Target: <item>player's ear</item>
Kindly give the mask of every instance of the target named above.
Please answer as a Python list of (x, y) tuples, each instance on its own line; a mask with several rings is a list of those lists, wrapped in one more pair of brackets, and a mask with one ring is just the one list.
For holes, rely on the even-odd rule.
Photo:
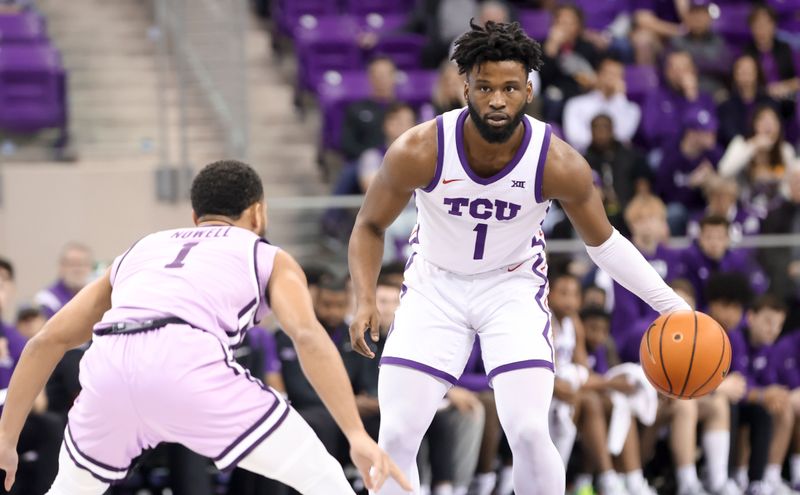
[(469, 100), (469, 83), (468, 79), (469, 77), (468, 74), (465, 78), (464, 83), (464, 99), (467, 103)]
[(527, 99), (526, 97), (527, 103), (531, 103), (533, 98), (533, 86), (532, 82), (529, 78), (526, 85)]

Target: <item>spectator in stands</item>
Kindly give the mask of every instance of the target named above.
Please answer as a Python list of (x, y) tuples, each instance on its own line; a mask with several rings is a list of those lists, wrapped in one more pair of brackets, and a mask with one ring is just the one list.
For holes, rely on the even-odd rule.
[(582, 11), (574, 5), (559, 5), (555, 10), (551, 27), (543, 47), (543, 65), (539, 73), (541, 80), (543, 100), (543, 111), (545, 120), (560, 124), (565, 103), (571, 98), (595, 87), (597, 77), (595, 70), (599, 56), (594, 46), (583, 38), (584, 21)]
[(733, 64), (729, 98), (719, 105), (717, 112), (720, 123), (719, 139), (721, 144), (727, 146), (735, 137), (749, 135), (752, 131), (750, 126), (754, 112), (757, 108), (767, 105), (777, 106), (776, 102), (767, 95), (764, 78), (755, 57), (749, 54), (745, 54), (738, 57)]
[(702, 292), (710, 276), (716, 273), (724, 273), (737, 272), (749, 278), (752, 290), (759, 294), (764, 293), (768, 285), (768, 281), (762, 270), (751, 257), (750, 251), (730, 248), (730, 224), (726, 218), (718, 216), (708, 216), (701, 220), (698, 238), (689, 246), (681, 252), (681, 260), (683, 264), (685, 277), (692, 283), (698, 296), (698, 308), (703, 311), (706, 307), (706, 301), (699, 296)]
[(686, 33), (672, 38), (672, 45), (674, 49), (689, 52), (699, 73), (700, 89), (712, 93), (722, 88), (722, 82), (727, 75), (730, 62), (730, 52), (722, 37), (712, 31), (712, 18), (709, 9), (711, 5), (711, 0), (690, 0), (689, 8), (683, 20), (683, 26)]
[(449, 60), (442, 63), (439, 68), (438, 78), (433, 91), (431, 104), (427, 104), (420, 110), (421, 120), (425, 121), (430, 120), (443, 113), (455, 109), (464, 107), (467, 104), (464, 96), (464, 88), (465, 80), (463, 75), (459, 74), (457, 65)]
[(765, 217), (774, 200), (780, 200), (779, 193), (787, 193), (787, 185), (783, 180), (786, 170), (797, 166), (794, 148), (784, 138), (783, 128), (780, 118), (772, 106), (767, 105), (757, 108), (753, 115), (752, 126), (753, 132), (746, 137), (741, 135), (734, 138), (728, 146), (719, 163), (719, 173), (724, 177), (734, 177), (740, 181), (746, 200), (760, 216)]
[[(359, 156), (357, 164), (358, 181), (361, 194), (365, 193), (381, 166), (386, 151), (391, 144), (405, 132), (413, 127), (416, 123), (415, 113), (411, 107), (404, 103), (394, 103), (386, 108), (383, 118), (382, 127), (382, 134), (385, 140), (378, 146), (372, 147), (366, 150)], [(463, 95), (463, 85), (461, 89)]]
[[(679, 252), (664, 245), (669, 238), (666, 209), (665, 205), (658, 197), (651, 195), (635, 197), (625, 209), (625, 220), (631, 232), (631, 240), (662, 278), (669, 282), (683, 275), (683, 271)], [(614, 302), (612, 313), (611, 330), (622, 360), (626, 362), (639, 362), (639, 343), (644, 332), (649, 325), (658, 315), (652, 308), (622, 286), (615, 282), (613, 286)]]
[(795, 417), (795, 426), (793, 436), (793, 447), (789, 464), (792, 488), (796, 491), (800, 490), (800, 421), (796, 420), (800, 417), (800, 368), (797, 361), (800, 354), (800, 331), (796, 330), (780, 338), (774, 346), (774, 351), (769, 360), (774, 363), (774, 367), (779, 384), (786, 387), (790, 392), (790, 401)]
[(665, 38), (670, 38), (681, 34), (681, 21), (685, 16), (687, 12), (688, 2), (680, 0), (632, 0), (631, 5), (634, 11), (634, 23), (640, 28), (650, 31), (659, 36)]
[[(745, 392), (745, 380), (739, 377), (724, 381), (714, 393), (693, 400), (677, 400), (661, 397), (656, 422), (647, 435), (653, 440), (658, 431), (665, 426), (669, 425), (669, 444), (675, 467), (675, 475), (678, 487), (677, 495), (737, 495), (741, 493), (729, 477), (728, 461), (730, 452), (730, 404), (737, 404)], [(703, 487), (697, 473), (697, 438), (698, 425), (702, 425), (701, 443), (703, 448), (707, 472), (706, 487), (708, 491)], [(694, 308), (695, 304), (694, 288), (686, 279), (676, 279), (669, 285)], [(653, 449), (644, 448), (643, 452), (651, 452)]]
[(715, 169), (722, 153), (716, 142), (717, 122), (714, 113), (705, 109), (691, 108), (683, 115), (682, 123), (683, 134), (677, 145), (664, 145), (663, 156), (656, 174), (656, 189), (659, 195), (667, 204), (670, 229), (674, 236), (684, 233), (688, 217), (694, 212), (701, 210), (704, 204), (701, 190), (715, 174)]
[(633, 53), (633, 64), (639, 66), (659, 67), (660, 57), (664, 47), (658, 35), (652, 31), (641, 27), (637, 27), (630, 32), (630, 42)]
[[(790, 493), (780, 475), (788, 449), (794, 425), (794, 416), (789, 397), (789, 390), (778, 382), (774, 362), (770, 361), (774, 343), (779, 335), (786, 315), (786, 306), (778, 299), (768, 294), (759, 297), (748, 310), (743, 328), (729, 333), (733, 357), (732, 368), (743, 373), (747, 379), (748, 386), (746, 396), (740, 407), (740, 420), (746, 424), (752, 409), (757, 408), (759, 415), (768, 414), (772, 424), (771, 432), (760, 432), (751, 423), (749, 437), (741, 435), (737, 438), (745, 441), (737, 446), (737, 479), (743, 479), (749, 451), (749, 493)], [(749, 450), (746, 445), (749, 439)]]
[(605, 290), (599, 286), (594, 284), (584, 285), (582, 292), (582, 308), (591, 307), (595, 307), (606, 308), (608, 304), (608, 298)]
[[(715, 113), (715, 105), (710, 95), (700, 90), (696, 68), (689, 53), (684, 51), (672, 51), (666, 57), (664, 64), (663, 79), (661, 87), (647, 96), (642, 108), (642, 117), (640, 133), (646, 145), (651, 147), (664, 146), (674, 146), (674, 142), (680, 139), (683, 133), (683, 126), (673, 124), (679, 122), (690, 109), (701, 109), (706, 110), (710, 113)], [(664, 125), (670, 121), (673, 125)]]
[(639, 106), (628, 100), (625, 93), (624, 66), (621, 62), (611, 58), (603, 58), (598, 65), (597, 78), (595, 89), (585, 94), (577, 96), (567, 101), (564, 110), (564, 132), (568, 142), (581, 152), (585, 151), (592, 141), (592, 132), (590, 124), (593, 118), (601, 114), (609, 115), (614, 124), (613, 135), (616, 140), (625, 143), (629, 143), (633, 137), (639, 125), (641, 114)]
[(38, 333), (47, 321), (39, 307), (26, 305), (26, 306), (21, 307), (17, 313), (16, 326), (17, 331), (26, 341), (29, 340)]
[(613, 128), (617, 126), (617, 121), (606, 115), (600, 114), (591, 119), (592, 140), (584, 156), (591, 167), (597, 174), (601, 185), (606, 213), (614, 226), (623, 232), (627, 231), (622, 218), (623, 211), (631, 200), (638, 195), (649, 193), (652, 173), (643, 155), (630, 145), (622, 142), (614, 136)]
[(383, 120), (386, 107), (395, 100), (396, 74), (396, 67), (390, 58), (383, 56), (379, 56), (370, 61), (367, 69), (371, 93), (368, 98), (351, 104), (347, 107), (341, 133), (341, 148), (347, 160), (357, 159), (365, 150), (383, 145), (385, 137), (379, 124)]
[[(10, 494), (15, 495), (42, 495), (50, 488), (58, 469), (58, 457), (65, 423), (59, 416), (47, 413), (47, 396), (42, 392), (36, 399), (31, 412), (27, 419), (20, 436), (18, 450), (20, 457), (19, 473), (16, 484)], [(14, 326), (5, 324), (0, 318), (0, 333), (5, 343), (4, 355), (0, 357), (0, 390), (7, 390), (13, 372), (28, 338), (19, 333)], [(9, 300), (14, 283), (14, 267), (9, 261), (0, 258), (0, 314), (3, 314), (3, 305)], [(0, 401), (0, 412), (2, 412), (2, 401)]]
[(33, 0), (0, 0), (0, 15), (16, 14), (21, 12), (26, 9), (30, 8), (33, 4)]
[(59, 260), (58, 280), (52, 285), (42, 290), (35, 295), (35, 303), (42, 307), (43, 312), (47, 318), (51, 317), (77, 294), (90, 280), (94, 264), (94, 260), (91, 251), (87, 246), (75, 242), (71, 242), (63, 246)]
[(739, 244), (744, 236), (755, 235), (759, 233), (760, 219), (746, 207), (739, 203), (739, 193), (740, 189), (736, 181), (730, 178), (715, 176), (708, 181), (703, 190), (707, 205), (705, 209), (690, 216), (687, 231), (689, 236), (696, 238), (699, 232), (700, 221), (706, 216), (714, 215), (726, 218), (730, 224), (730, 237), (733, 245)]
[(790, 46), (776, 37), (777, 14), (769, 5), (757, 4), (753, 7), (748, 20), (753, 39), (745, 50), (759, 61), (761, 69), (766, 81), (768, 95), (780, 103), (781, 117), (785, 122), (789, 122), (794, 118), (796, 93), (800, 90), (800, 80), (797, 76)]
[(417, 2), (404, 29), (407, 31), (419, 33), (425, 35), (427, 42), (422, 51), (421, 60), (423, 67), (431, 69), (438, 67), (441, 62), (447, 58), (448, 51), (454, 39), (463, 33), (465, 28), (478, 11), (478, 0), (422, 0)]
[[(768, 274), (771, 281), (770, 291), (782, 297), (796, 300), (800, 287), (800, 245), (780, 248), (765, 248), (759, 251), (758, 258)], [(771, 209), (762, 224), (762, 234), (783, 234), (800, 232), (800, 167), (787, 172), (787, 179), (789, 191), (788, 197)]]

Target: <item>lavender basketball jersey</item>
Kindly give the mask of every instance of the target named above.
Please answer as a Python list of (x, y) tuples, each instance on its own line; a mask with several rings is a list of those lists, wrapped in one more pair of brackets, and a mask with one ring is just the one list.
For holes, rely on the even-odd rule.
[(541, 225), (549, 208), (549, 201), (542, 198), (542, 176), (551, 134), (550, 126), (527, 116), (523, 117), (524, 134), (519, 148), (512, 160), (500, 171), (488, 179), (477, 176), (469, 166), (464, 148), (463, 129), (468, 113), (467, 108), (451, 111), (437, 117), (437, 164), (434, 179), (426, 188), (417, 191), (416, 198), (418, 221), (410, 240), (415, 252), (430, 263), (449, 271), (465, 275), (481, 273), (523, 262), (544, 253), (544, 241)]
[(111, 268), (112, 307), (95, 327), (99, 328), (115, 322), (137, 321), (168, 316), (179, 317), (194, 327), (213, 333), (225, 344), (236, 345), (242, 341), (246, 330), (261, 320), (269, 311), (265, 295), (275, 256), (278, 249), (248, 230), (231, 226), (205, 226), (158, 232), (143, 238), (115, 260)]

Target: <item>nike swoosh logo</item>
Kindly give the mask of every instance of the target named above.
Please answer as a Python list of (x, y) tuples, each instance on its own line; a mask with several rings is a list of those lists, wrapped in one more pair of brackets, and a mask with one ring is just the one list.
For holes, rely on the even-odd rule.
[(444, 184), (448, 184), (450, 183), (459, 181), (463, 181), (465, 179), (445, 179), (441, 182)]
[(508, 270), (508, 272), (510, 272), (514, 271), (524, 264), (525, 263), (524, 261), (513, 267), (509, 267)]

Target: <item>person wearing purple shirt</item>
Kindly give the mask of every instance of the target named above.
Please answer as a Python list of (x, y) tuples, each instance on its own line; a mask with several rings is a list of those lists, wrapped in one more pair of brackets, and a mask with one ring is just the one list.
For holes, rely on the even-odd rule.
[(698, 295), (698, 306), (702, 311), (707, 307), (703, 296), (705, 285), (710, 276), (719, 272), (737, 272), (746, 276), (754, 292), (761, 294), (765, 292), (769, 283), (762, 269), (754, 260), (749, 251), (740, 249), (731, 249), (730, 224), (726, 218), (718, 216), (707, 216), (700, 221), (699, 238), (681, 252), (681, 260), (685, 270), (685, 276), (693, 285)]
[(91, 273), (94, 263), (92, 254), (88, 247), (78, 243), (71, 242), (63, 246), (59, 260), (58, 280), (50, 286), (37, 293), (34, 298), (35, 303), (39, 305), (47, 318), (51, 317), (68, 302), (90, 281)]
[[(780, 338), (773, 347), (773, 353), (770, 357), (777, 375), (778, 382), (790, 391), (790, 402), (796, 418), (800, 417), (800, 367), (797, 360), (800, 359), (800, 330), (795, 330)], [(794, 443), (790, 459), (791, 486), (796, 490), (800, 489), (800, 443), (798, 439), (800, 435), (800, 425), (796, 420), (794, 430)]]
[(676, 0), (631, 0), (631, 7), (634, 12), (634, 18), (635, 24), (653, 32), (663, 37), (671, 37), (680, 34), (680, 22), (684, 12), (681, 12), (683, 2)]
[[(638, 195), (630, 203), (625, 211), (625, 220), (631, 232), (632, 242), (665, 281), (669, 282), (683, 274), (678, 251), (669, 248), (664, 245), (669, 233), (666, 221), (666, 207), (660, 199), (652, 195)], [(622, 360), (628, 362), (639, 362), (639, 342), (643, 333), (649, 325), (659, 315), (652, 308), (622, 286), (615, 282), (613, 286), (614, 298), (611, 320), (611, 330)], [(640, 321), (644, 322), (641, 324), (632, 324)]]
[[(711, 96), (699, 89), (697, 70), (689, 53), (685, 51), (672, 51), (666, 57), (664, 64), (663, 79), (661, 87), (657, 90), (649, 93), (642, 107), (642, 119), (639, 130), (640, 136), (646, 145), (653, 147), (668, 145), (680, 139), (683, 129), (682, 125), (674, 125), (675, 121), (680, 121), (689, 109), (693, 108), (705, 110), (712, 114), (717, 110)], [(672, 125), (665, 125), (668, 121)]]
[(687, 217), (693, 212), (701, 210), (704, 204), (701, 192), (704, 185), (713, 177), (716, 166), (723, 153), (716, 143), (717, 121), (713, 112), (699, 107), (692, 107), (685, 111), (682, 117), (683, 134), (677, 142), (667, 142), (662, 148), (662, 158), (656, 173), (655, 189), (667, 205), (669, 227), (673, 235), (684, 234)]
[[(774, 352), (774, 345), (781, 331), (786, 315), (786, 308), (782, 300), (767, 294), (757, 298), (747, 313), (744, 328), (729, 333), (736, 368), (747, 376), (747, 392), (742, 403), (740, 412), (743, 420), (747, 415), (747, 409), (756, 406), (766, 410), (771, 420), (771, 432), (760, 439), (755, 439), (751, 425), (749, 472), (750, 491), (761, 493), (785, 493), (791, 493), (781, 477), (781, 471), (789, 446), (795, 421), (788, 388), (779, 383), (775, 362), (771, 358)], [(741, 454), (738, 458), (738, 469), (744, 469), (745, 458)], [(766, 457), (763, 447), (755, 444), (769, 441)]]
[(738, 201), (740, 189), (738, 183), (732, 178), (712, 177), (703, 189), (707, 204), (705, 210), (691, 214), (687, 228), (687, 232), (690, 237), (696, 238), (699, 234), (700, 222), (705, 216), (714, 215), (725, 217), (730, 223), (730, 236), (732, 244), (738, 244), (744, 236), (755, 235), (759, 233), (760, 223), (759, 217), (747, 207)]

